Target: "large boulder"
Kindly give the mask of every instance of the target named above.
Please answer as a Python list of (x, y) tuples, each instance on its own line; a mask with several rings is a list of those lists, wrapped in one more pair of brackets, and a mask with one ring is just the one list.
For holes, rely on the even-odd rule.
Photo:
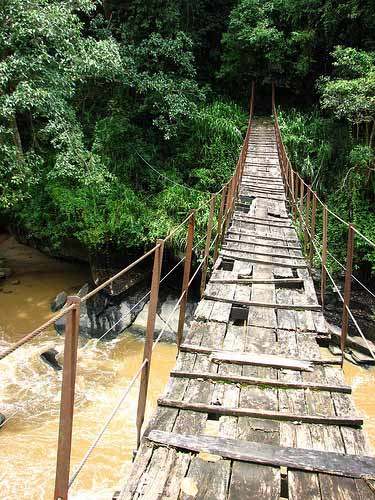
[[(124, 294), (113, 296), (108, 293), (104, 290), (100, 291), (87, 301), (81, 304), (80, 317), (80, 334), (85, 337), (90, 338), (100, 338), (105, 336), (105, 341), (114, 338), (131, 324), (142, 309), (148, 298), (141, 299), (148, 291), (145, 284), (144, 286), (139, 285)], [(56, 320), (55, 327), (58, 333), (64, 333), (65, 327), (65, 317)], [(92, 285), (85, 284), (77, 294), (82, 297), (92, 289)]]
[[(145, 282), (132, 287), (121, 295), (112, 296), (103, 289), (86, 302), (81, 304), (80, 319), (80, 334), (87, 338), (102, 338), (108, 340), (115, 338), (126, 329), (138, 336), (144, 336), (146, 332), (149, 296), (144, 297), (149, 290), (149, 285)], [(178, 298), (178, 294), (170, 289), (160, 290), (159, 302), (155, 326), (155, 338), (165, 326), (163, 341), (174, 342), (176, 338), (176, 333), (178, 324), (179, 308), (174, 312), (166, 327), (166, 322), (171, 314)], [(191, 301), (187, 304), (184, 330), (186, 334), (190, 324), (196, 304), (195, 302)], [(57, 332), (62, 335), (65, 330), (65, 317), (56, 320), (55, 327)], [(92, 289), (91, 285), (85, 284), (77, 294), (82, 297)], [(53, 304), (58, 302), (56, 298)]]
[[(175, 306), (178, 299), (177, 294), (170, 290), (160, 292), (159, 301), (155, 323), (154, 338), (156, 338), (161, 332), (164, 329), (162, 340), (166, 342), (175, 342), (178, 325), (179, 315), (179, 307), (173, 312)], [(132, 324), (129, 328), (129, 331), (138, 336), (145, 336), (147, 325), (149, 303), (146, 303), (142, 310), (137, 316)], [(189, 301), (187, 304), (185, 317), (184, 330), (184, 335), (186, 335), (192, 319), (196, 305), (195, 301)]]
[(67, 293), (64, 291), (63, 291), (59, 293), (51, 303), (51, 305), (50, 307), (52, 312), (56, 312), (61, 309), (65, 305), (67, 298)]

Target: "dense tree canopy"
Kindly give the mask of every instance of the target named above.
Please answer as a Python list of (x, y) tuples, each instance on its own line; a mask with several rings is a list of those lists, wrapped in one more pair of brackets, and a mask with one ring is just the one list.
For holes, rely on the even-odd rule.
[(359, 220), (367, 234), (373, 230), (375, 111), (375, 12), (372, 0), (272, 0), (164, 1), (62, 0), (3, 0), (0, 7), (0, 213), (3, 221), (19, 228), (36, 242), (44, 242), (58, 252), (67, 238), (76, 240), (89, 252), (101, 251), (107, 247), (140, 251), (176, 224), (191, 208), (207, 201), (208, 193), (218, 189), (233, 169), (246, 125), (246, 103), (251, 79), (257, 80), (257, 88), (270, 94), (270, 82), (275, 81), (283, 96), (292, 97), (301, 109), (291, 110), (285, 105), (281, 116), (286, 142), (296, 165), (328, 200), (330, 196), (346, 217)]

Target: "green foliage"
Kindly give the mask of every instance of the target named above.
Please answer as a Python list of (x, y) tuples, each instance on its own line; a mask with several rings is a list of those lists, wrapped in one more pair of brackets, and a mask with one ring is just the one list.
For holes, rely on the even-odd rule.
[(339, 119), (343, 118), (353, 123), (359, 124), (365, 122), (369, 122), (374, 124), (375, 116), (375, 57), (374, 53), (367, 52), (350, 48), (337, 47), (333, 53), (334, 65), (337, 69), (337, 77), (332, 78), (325, 77), (320, 80), (319, 88), (321, 95), (321, 102), (322, 108), (330, 111)]
[(303, 112), (294, 109), (279, 113), (280, 126), (284, 142), (289, 152), (291, 162), (301, 173), (312, 186), (320, 192), (325, 192), (328, 186), (336, 185), (338, 176), (343, 176), (347, 169), (349, 153), (352, 141), (351, 135), (347, 126), (331, 118), (322, 116), (317, 109), (310, 112)]

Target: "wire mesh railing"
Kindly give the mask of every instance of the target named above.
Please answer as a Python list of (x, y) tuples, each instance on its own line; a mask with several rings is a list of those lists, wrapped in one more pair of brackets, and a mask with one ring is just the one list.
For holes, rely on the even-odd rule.
[[(129, 265), (97, 286), (82, 297), (76, 296), (69, 296), (64, 307), (49, 320), (0, 353), (0, 361), (45, 332), (61, 318), (65, 318), (64, 359), (63, 363), (59, 426), (54, 497), (55, 500), (64, 500), (68, 498), (69, 489), (73, 484), (134, 385), (140, 378), (136, 419), (136, 439), (138, 448), (141, 439), (147, 400), (152, 353), (167, 328), (173, 315), (179, 308), (179, 314), (176, 338), (178, 351), (183, 340), (184, 327), (188, 295), (193, 282), (200, 272), (200, 293), (204, 293), (211, 256), (214, 262), (218, 257), (220, 245), (233, 213), (240, 182), (243, 173), (251, 129), (254, 105), (254, 83), (252, 83), (248, 126), (234, 173), (227, 183), (217, 192), (210, 195), (208, 220), (204, 236), (196, 241), (199, 235), (196, 229), (196, 215), (199, 210), (204, 210), (204, 206), (191, 211), (189, 215), (163, 239), (157, 240), (155, 246)], [(114, 281), (122, 277), (149, 258), (153, 258), (153, 264), (150, 290), (128, 311), (122, 317), (119, 321), (129, 315), (144, 300), (149, 299), (146, 331), (142, 363), (137, 368), (134, 375), (97, 436), (70, 477), (70, 469), (76, 374), (81, 305), (89, 300), (102, 290), (112, 285)], [(184, 265), (181, 292), (173, 309), (155, 341), (154, 336), (160, 285), (182, 264)], [(165, 244), (186, 228), (185, 254), (171, 270), (161, 277)], [(193, 255), (204, 241), (204, 247), (199, 264), (192, 274)], [(113, 324), (99, 339), (103, 339), (114, 327)]]
[[(312, 267), (314, 256), (319, 260), (321, 269), (320, 284), (320, 293), (321, 303), (324, 308), (327, 289), (327, 278), (336, 292), (342, 304), (342, 311), (340, 345), (343, 363), (348, 334), (350, 320), (367, 347), (371, 356), (375, 361), (375, 353), (353, 313), (350, 307), (353, 280), (365, 290), (374, 299), (375, 294), (353, 274), (353, 267), (355, 252), (355, 239), (359, 238), (371, 247), (375, 249), (375, 243), (364, 235), (351, 223), (344, 220), (332, 210), (321, 200), (316, 192), (308, 185), (297, 171), (292, 167), (281, 135), (275, 101), (275, 85), (272, 89), (272, 108), (276, 138), (281, 170), (284, 182), (285, 194), (289, 202), (294, 220), (300, 225), (305, 256)], [(342, 264), (329, 249), (328, 223), (331, 216), (338, 224), (344, 225), (347, 236), (346, 251), (346, 263)], [(329, 268), (328, 263), (329, 258), (333, 259), (344, 273), (344, 286), (342, 291)], [(321, 243), (317, 239), (317, 219), (318, 211), (321, 221), (319, 232), (321, 236)]]

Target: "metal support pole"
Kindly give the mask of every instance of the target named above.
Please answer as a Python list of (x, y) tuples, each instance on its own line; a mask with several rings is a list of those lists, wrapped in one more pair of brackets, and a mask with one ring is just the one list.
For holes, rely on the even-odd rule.
[(209, 255), (211, 241), (213, 221), (215, 207), (216, 199), (216, 195), (212, 195), (210, 204), (209, 221), (208, 219), (206, 241), (204, 253), (204, 263), (202, 267), (202, 274), (201, 279), (200, 292), (201, 296), (203, 296), (206, 283)]
[(297, 215), (298, 189), (299, 185), (298, 180), (298, 176), (297, 172), (293, 172), (293, 216), (295, 220)]
[(141, 438), (141, 432), (144, 419), (146, 405), (151, 363), (152, 349), (154, 333), (155, 322), (158, 302), (160, 279), (162, 264), (164, 245), (164, 240), (157, 240), (156, 247), (154, 254), (154, 258), (150, 298), (148, 310), (147, 326), (143, 357), (143, 361), (147, 360), (147, 361), (141, 372), (141, 377), (138, 402), (136, 423), (137, 429), (137, 448), (139, 447)]
[(188, 224), (185, 257), (183, 279), (182, 289), (181, 293), (184, 294), (181, 300), (179, 311), (179, 317), (177, 335), (177, 347), (179, 351), (182, 340), (186, 309), (188, 294), (188, 286), (190, 278), (192, 255), (193, 243), (194, 239), (195, 223), (195, 209), (191, 213)]
[(309, 186), (307, 186), (306, 209), (305, 207), (305, 218), (304, 239), (304, 249), (305, 255), (307, 252), (308, 237), (309, 238), (308, 230), (310, 223), (310, 214), (311, 194), (311, 190)]
[(346, 269), (345, 275), (344, 296), (343, 312), (342, 319), (341, 341), (342, 361), (342, 365), (344, 360), (344, 353), (348, 331), (349, 315), (348, 311), (349, 307), (351, 294), (352, 274), (353, 263), (354, 243), (354, 229), (352, 224), (350, 224), (348, 230), (347, 250)]
[(322, 258), (321, 281), (321, 303), (323, 308), (324, 308), (327, 277), (326, 267), (327, 261), (327, 256), (328, 246), (327, 248), (328, 240), (328, 211), (326, 205), (323, 205), (323, 224), (322, 247)]
[(217, 260), (219, 249), (220, 244), (221, 246), (222, 238), (222, 231), (223, 219), (223, 215), (225, 211), (225, 202), (227, 190), (227, 186), (225, 186), (222, 192), (221, 198), (221, 202), (218, 217), (217, 229), (217, 233), (218, 237), (216, 238), (214, 250), (214, 254), (213, 258), (214, 262)]
[(300, 214), (300, 222), (302, 226), (303, 224), (303, 212), (304, 194), (304, 183), (302, 177), (300, 177), (300, 206), (299, 210)]
[[(312, 197), (313, 195), (312, 202), (311, 223), (311, 240), (315, 240), (316, 226), (316, 217), (317, 201), (317, 197), (315, 192), (312, 192)], [(314, 246), (311, 242), (309, 250), (309, 257), (310, 265), (312, 266), (314, 254)]]
[(66, 307), (74, 303), (76, 307), (66, 314), (63, 369), (60, 412), (56, 471), (54, 497), (55, 500), (67, 500), (68, 496), (71, 452), (72, 432), (74, 409), (75, 386), (80, 316), (80, 297), (76, 296), (70, 296), (67, 298)]

